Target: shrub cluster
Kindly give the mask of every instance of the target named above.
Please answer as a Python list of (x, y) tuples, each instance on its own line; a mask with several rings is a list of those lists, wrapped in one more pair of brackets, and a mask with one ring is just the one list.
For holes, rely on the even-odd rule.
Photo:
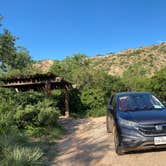
[[(0, 108), (0, 113), (2, 114), (1, 118), (0, 125), (3, 124), (1, 128), (2, 129), (6, 126), (11, 126), (11, 124), (15, 124), (16, 125), (20, 128), (24, 128), (28, 125), (39, 126), (51, 126), (55, 125), (59, 116), (59, 109), (57, 106), (57, 102), (52, 99), (41, 93), (35, 92), (20, 93), (16, 93), (12, 91), (4, 89), (1, 89), (0, 92), (1, 93), (0, 100), (1, 103)], [(3, 122), (6, 120), (5, 124)]]
[(0, 163), (3, 165), (21, 166), (24, 165), (42, 165), (42, 159), (43, 153), (41, 148), (35, 146), (30, 146), (27, 136), (42, 136), (46, 134), (52, 132), (56, 137), (60, 132), (62, 130), (53, 131), (55, 130), (54, 126), (58, 126), (57, 124), (57, 120), (59, 116), (59, 110), (57, 106), (57, 102), (52, 99), (54, 98), (47, 98), (47, 96), (41, 93), (34, 92), (24, 93), (15, 93), (14, 91), (6, 89), (0, 89), (0, 148)]

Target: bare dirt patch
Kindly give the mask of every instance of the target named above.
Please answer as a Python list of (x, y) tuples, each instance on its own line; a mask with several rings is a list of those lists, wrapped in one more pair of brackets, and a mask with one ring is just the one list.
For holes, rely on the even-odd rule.
[(57, 151), (58, 155), (50, 161), (50, 165), (63, 166), (108, 166), (106, 165), (113, 166), (166, 166), (166, 150), (158, 150), (144, 151), (137, 153), (132, 153), (119, 156), (114, 152), (114, 148), (113, 139), (111, 134), (106, 133), (105, 120), (105, 116), (100, 118), (78, 119), (79, 120), (68, 119), (64, 119), (60, 122), (64, 125), (68, 132), (63, 138), (59, 140), (56, 146), (51, 149), (51, 151)]

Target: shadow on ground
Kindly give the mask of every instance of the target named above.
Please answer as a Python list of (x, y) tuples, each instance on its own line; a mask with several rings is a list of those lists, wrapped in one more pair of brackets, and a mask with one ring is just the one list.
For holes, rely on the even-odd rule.
[[(72, 165), (78, 165), (76, 164), (83, 165), (88, 165), (93, 162), (96, 162), (104, 157), (105, 153), (110, 150), (111, 139), (110, 138), (106, 133), (105, 126), (105, 122), (101, 121), (102, 122), (98, 121), (98, 122), (88, 119), (63, 119), (59, 122), (64, 126), (65, 126), (66, 131), (66, 135), (59, 141), (58, 142), (56, 148), (58, 152), (58, 156), (55, 158), (50, 158), (50, 162), (49, 165), (67, 165), (65, 164)], [(110, 139), (110, 141), (107, 140)]]

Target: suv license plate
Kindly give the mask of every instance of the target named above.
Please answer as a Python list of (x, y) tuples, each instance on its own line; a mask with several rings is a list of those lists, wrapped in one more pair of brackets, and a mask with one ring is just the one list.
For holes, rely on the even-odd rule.
[(166, 136), (161, 136), (163, 137), (154, 137), (154, 144), (157, 145), (166, 144)]

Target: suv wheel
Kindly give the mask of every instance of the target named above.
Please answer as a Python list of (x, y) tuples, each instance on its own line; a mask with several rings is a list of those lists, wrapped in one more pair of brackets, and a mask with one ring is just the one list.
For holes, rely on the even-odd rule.
[(121, 150), (120, 145), (120, 143), (118, 133), (116, 128), (114, 125), (113, 129), (113, 133), (114, 139), (115, 150), (118, 155), (121, 155), (125, 153)]

